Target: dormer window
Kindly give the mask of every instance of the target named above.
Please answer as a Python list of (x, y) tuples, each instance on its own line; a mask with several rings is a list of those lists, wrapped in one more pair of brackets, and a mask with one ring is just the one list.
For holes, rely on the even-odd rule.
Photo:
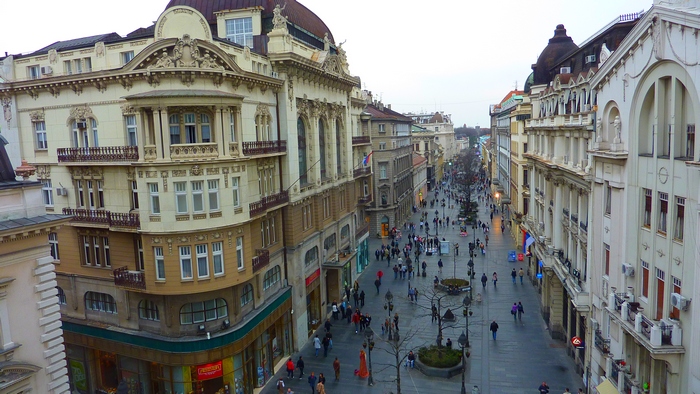
[(245, 18), (226, 19), (226, 38), (231, 41), (241, 45), (247, 46), (251, 48), (253, 47), (253, 28), (252, 17), (243, 17)]

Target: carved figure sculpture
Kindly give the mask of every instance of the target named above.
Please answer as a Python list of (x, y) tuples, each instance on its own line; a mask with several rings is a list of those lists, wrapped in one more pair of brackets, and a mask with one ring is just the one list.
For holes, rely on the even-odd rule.
[(173, 62), (171, 58), (168, 54), (166, 49), (164, 49), (162, 53), (160, 58), (157, 61), (154, 67), (157, 68), (166, 68), (173, 67)]
[(274, 30), (281, 29), (286, 29), (287, 21), (288, 21), (286, 16), (281, 15), (281, 13), (286, 7), (286, 2), (285, 5), (281, 8), (278, 3), (273, 10), (273, 28)]
[(323, 41), (324, 45), (324, 51), (328, 52), (329, 50), (330, 52), (330, 40), (328, 37), (328, 32), (324, 33)]
[(621, 134), (621, 121), (619, 116), (616, 116), (613, 122), (613, 124), (617, 140), (620, 141), (622, 140), (620, 138)]

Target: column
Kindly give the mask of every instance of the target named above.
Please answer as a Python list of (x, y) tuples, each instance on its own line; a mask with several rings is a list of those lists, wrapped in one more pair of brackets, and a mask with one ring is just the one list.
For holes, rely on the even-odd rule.
[(565, 155), (566, 147), (565, 149), (566, 139), (564, 136), (557, 135), (559, 132), (553, 132), (554, 144), (554, 149), (552, 161), (556, 163), (563, 163), (563, 156)]
[(224, 107), (220, 107), (216, 106), (215, 109), (214, 120), (213, 127), (210, 126), (213, 139), (217, 142), (218, 154), (219, 158), (227, 154), (226, 143), (225, 130), (222, 113)]
[(156, 155), (157, 159), (170, 159), (170, 144), (169, 123), (167, 107), (153, 107), (154, 119), (154, 123), (156, 123), (156, 128), (157, 132), (155, 133)]
[[(142, 161), (144, 157), (144, 146), (148, 141), (146, 137), (146, 126), (148, 123), (146, 119), (146, 114), (143, 108), (139, 108), (135, 114), (137, 131), (137, 142), (138, 156)], [(124, 119), (124, 117), (121, 118)]]
[(543, 209), (543, 220), (542, 220), (545, 224), (545, 234), (546, 238), (552, 239), (554, 223), (550, 221), (549, 207), (551, 207), (549, 201), (554, 194), (554, 186), (551, 181), (545, 179), (544, 186), (545, 191), (543, 200), (544, 204)]
[(534, 167), (528, 167), (529, 173), (529, 178), (528, 182), (530, 186), (530, 198), (528, 203), (529, 205), (528, 209), (529, 215), (535, 218), (535, 222), (537, 225), (537, 212), (535, 211), (536, 199), (536, 195), (535, 188), (537, 184), (536, 182), (536, 178), (535, 174)]
[[(561, 205), (562, 197), (562, 186), (559, 180), (552, 180), (552, 186), (554, 189), (554, 194), (553, 219), (553, 244), (555, 248), (562, 248), (563, 246), (562, 241), (563, 243), (562, 209)], [(551, 195), (547, 196), (551, 198)]]

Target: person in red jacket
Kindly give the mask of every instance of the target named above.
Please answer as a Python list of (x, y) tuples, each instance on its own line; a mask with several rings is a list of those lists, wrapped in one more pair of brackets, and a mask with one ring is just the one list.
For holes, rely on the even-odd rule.
[(286, 364), (287, 374), (289, 375), (286, 377), (294, 379), (293, 378), (294, 376), (293, 375), (295, 367), (295, 365), (291, 358), (289, 358)]
[(357, 334), (359, 330), (360, 316), (358, 312), (354, 313), (352, 317), (352, 321), (355, 325), (356, 330), (355, 333)]

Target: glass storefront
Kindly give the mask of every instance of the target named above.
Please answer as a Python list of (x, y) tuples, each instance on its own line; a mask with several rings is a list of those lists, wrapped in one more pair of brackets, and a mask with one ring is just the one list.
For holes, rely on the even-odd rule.
[(368, 239), (366, 239), (358, 244), (356, 257), (357, 273), (361, 273), (366, 268), (369, 263), (369, 252)]
[(349, 260), (343, 267), (341, 273), (342, 287), (341, 291), (347, 287), (351, 286), (353, 282), (352, 278), (352, 274), (351, 261)]

